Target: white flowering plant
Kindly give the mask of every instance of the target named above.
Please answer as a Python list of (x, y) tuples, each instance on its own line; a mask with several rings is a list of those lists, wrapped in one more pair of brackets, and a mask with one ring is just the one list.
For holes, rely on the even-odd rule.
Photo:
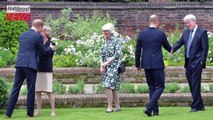
[[(85, 37), (83, 37), (80, 39), (79, 40), (70, 42), (66, 41), (58, 41), (58, 44), (56, 54), (54, 57), (54, 63), (56, 67), (71, 67), (75, 66), (94, 67), (98, 67), (100, 64), (100, 49), (104, 39), (103, 40), (103, 35), (99, 35), (98, 33), (93, 33), (89, 38)], [(122, 59), (126, 64), (126, 65), (130, 66), (134, 65), (134, 50), (135, 50), (134, 46), (135, 44), (135, 40), (129, 40), (131, 39), (127, 36), (124, 37), (122, 36), (118, 38), (121, 40), (122, 46), (123, 55)]]

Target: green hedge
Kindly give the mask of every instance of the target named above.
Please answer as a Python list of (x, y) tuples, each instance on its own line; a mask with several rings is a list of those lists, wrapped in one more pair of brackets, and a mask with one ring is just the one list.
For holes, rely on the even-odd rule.
[(3, 78), (0, 76), (0, 109), (6, 108), (5, 107), (8, 97), (8, 86), (5, 82)]
[(8, 49), (14, 53), (17, 53), (18, 47), (18, 39), (20, 35), (22, 32), (27, 30), (28, 28), (28, 24), (24, 21), (10, 21), (6, 20), (6, 13), (7, 12), (3, 11), (1, 12), (0, 13), (0, 48), (4, 48)]

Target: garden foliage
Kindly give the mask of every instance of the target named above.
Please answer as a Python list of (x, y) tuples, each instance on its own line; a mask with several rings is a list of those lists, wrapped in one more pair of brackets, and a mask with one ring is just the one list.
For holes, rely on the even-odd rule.
[(10, 21), (6, 20), (6, 13), (7, 12), (3, 11), (1, 12), (0, 13), (0, 48), (5, 48), (10, 50), (11, 52), (16, 53), (17, 53), (18, 47), (18, 42), (19, 36), (22, 32), (27, 30), (28, 28), (28, 24), (26, 22), (22, 21)]
[(8, 87), (3, 78), (0, 76), (0, 109), (6, 108), (5, 107), (8, 97)]

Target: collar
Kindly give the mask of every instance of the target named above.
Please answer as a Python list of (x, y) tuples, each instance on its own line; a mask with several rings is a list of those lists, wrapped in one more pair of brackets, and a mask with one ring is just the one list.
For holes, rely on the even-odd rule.
[(148, 27), (157, 28), (156, 26), (152, 25), (151, 25)]
[(197, 32), (196, 31), (198, 27), (197, 25), (193, 30), (193, 32)]
[(37, 32), (36, 28), (32, 26), (31, 29), (35, 30), (35, 32)]

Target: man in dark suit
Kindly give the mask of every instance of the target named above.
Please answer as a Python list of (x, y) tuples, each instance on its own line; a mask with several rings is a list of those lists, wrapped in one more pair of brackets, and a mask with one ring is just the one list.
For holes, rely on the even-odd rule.
[(205, 68), (205, 64), (207, 56), (208, 50), (208, 40), (207, 31), (202, 29), (197, 26), (196, 22), (196, 18), (194, 15), (190, 14), (184, 17), (184, 19), (183, 19), (188, 29), (183, 32), (181, 37), (176, 43), (173, 47), (173, 51), (171, 52), (174, 52), (179, 49), (183, 44), (185, 48), (184, 54), (185, 52), (185, 61), (186, 75), (190, 89), (193, 99), (193, 101), (191, 105), (191, 112), (196, 112), (200, 110), (205, 110), (203, 102), (201, 95), (201, 79), (202, 69)]
[(16, 61), (16, 63), (15, 68), (16, 66), (15, 78), (14, 83), (9, 100), (6, 112), (6, 118), (10, 118), (11, 116), (17, 101), (19, 94), (20, 89), (25, 79), (26, 79), (27, 83), (28, 94), (27, 95), (27, 117), (33, 117), (34, 111), (35, 88), (36, 77), (37, 75), (38, 57), (39, 51), (43, 54), (51, 54), (54, 48), (51, 44), (49, 48), (45, 48), (43, 44), (43, 40), (41, 35), (39, 33), (42, 29), (44, 23), (43, 21), (39, 19), (35, 19), (32, 23), (32, 28), (29, 30), (22, 33), (19, 38), (19, 49)]
[[(159, 21), (158, 16), (154, 15), (151, 15), (149, 19), (150, 25), (148, 29), (141, 31), (140, 32), (138, 36), (136, 47), (135, 58), (136, 67), (139, 72), (142, 68), (144, 68), (147, 82), (149, 89), (150, 100), (146, 106), (144, 113), (148, 116), (152, 116), (152, 111), (154, 115), (159, 115), (158, 103), (158, 99), (159, 99), (165, 87), (165, 80), (164, 67), (165, 69), (164, 62), (162, 52), (162, 45), (167, 51), (171, 52), (171, 47), (164, 32), (156, 28), (159, 26)], [(142, 53), (142, 60), (141, 57), (141, 51)]]

